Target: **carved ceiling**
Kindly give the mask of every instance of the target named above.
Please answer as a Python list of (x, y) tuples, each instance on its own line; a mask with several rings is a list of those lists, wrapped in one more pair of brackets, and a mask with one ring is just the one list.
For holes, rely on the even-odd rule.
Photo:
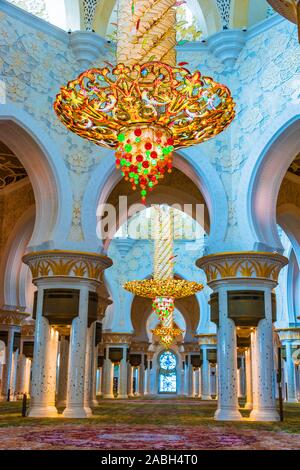
[(19, 181), (27, 176), (26, 171), (18, 159), (14, 154), (4, 143), (0, 141), (0, 190), (10, 185)]

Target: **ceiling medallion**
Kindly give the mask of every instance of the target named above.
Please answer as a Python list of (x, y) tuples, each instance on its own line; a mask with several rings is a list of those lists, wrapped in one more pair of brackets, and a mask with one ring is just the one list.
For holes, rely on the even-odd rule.
[(99, 145), (116, 150), (116, 166), (121, 169), (124, 178), (130, 182), (133, 189), (140, 188), (142, 201), (145, 201), (147, 193), (155, 187), (166, 171), (172, 172), (172, 153), (176, 149), (197, 144), (213, 137), (223, 131), (231, 122), (235, 115), (235, 105), (228, 88), (216, 82), (212, 78), (202, 76), (199, 71), (191, 72), (180, 63), (176, 66), (176, 33), (175, 29), (176, 19), (175, 8), (176, 0), (167, 2), (163, 0), (134, 0), (130, 1), (120, 0), (118, 15), (117, 65), (109, 64), (102, 68), (93, 68), (84, 72), (61, 89), (55, 100), (54, 108), (59, 118), (69, 130)]

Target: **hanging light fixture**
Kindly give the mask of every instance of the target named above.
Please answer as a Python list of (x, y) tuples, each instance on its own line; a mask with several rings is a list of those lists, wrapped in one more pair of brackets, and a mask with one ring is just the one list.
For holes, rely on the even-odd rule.
[(165, 348), (169, 348), (177, 337), (184, 332), (174, 323), (174, 303), (175, 299), (192, 295), (203, 289), (203, 285), (196, 282), (179, 279), (174, 279), (173, 229), (174, 216), (172, 208), (160, 206), (154, 206), (154, 268), (153, 279), (140, 280), (126, 282), (123, 287), (127, 290), (136, 295), (153, 299), (152, 309), (157, 314), (159, 321), (158, 326), (151, 332), (160, 338), (160, 342)]
[(197, 144), (213, 137), (221, 132), (230, 124), (234, 117), (234, 102), (227, 87), (216, 82), (212, 78), (202, 76), (199, 71), (191, 72), (182, 66), (186, 62), (176, 65), (176, 33), (175, 28), (176, 18), (175, 5), (177, 0), (118, 0), (117, 65), (89, 69), (63, 87), (55, 99), (54, 108), (59, 118), (69, 130), (101, 146), (115, 149), (116, 166), (121, 169), (124, 178), (130, 182), (133, 189), (140, 187), (142, 202), (167, 171), (172, 171), (172, 152), (176, 149)]

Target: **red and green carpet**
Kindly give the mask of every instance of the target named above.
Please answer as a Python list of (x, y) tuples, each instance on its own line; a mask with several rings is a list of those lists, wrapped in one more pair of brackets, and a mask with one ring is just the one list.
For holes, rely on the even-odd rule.
[(212, 417), (216, 406), (215, 402), (202, 402), (198, 400), (136, 400), (122, 401), (103, 400), (94, 410), (95, 416), (85, 420), (79, 419), (67, 420), (61, 417), (56, 419), (42, 419), (24, 418), (20, 416), (21, 406), (20, 402), (8, 403), (0, 403), (0, 449), (23, 449), (56, 450), (60, 449), (131, 450), (182, 450), (186, 449), (215, 450), (251, 450), (300, 449), (300, 404), (285, 405), (285, 419), (283, 423), (255, 423), (247, 421), (233, 423), (215, 422)]

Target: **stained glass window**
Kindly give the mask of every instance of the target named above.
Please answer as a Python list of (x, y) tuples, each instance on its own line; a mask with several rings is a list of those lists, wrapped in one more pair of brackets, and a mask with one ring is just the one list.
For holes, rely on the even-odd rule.
[(170, 351), (166, 351), (162, 353), (159, 359), (160, 370), (159, 377), (159, 393), (177, 393), (177, 384), (176, 363), (177, 363), (175, 354)]
[(165, 351), (160, 357), (160, 368), (164, 369), (165, 370), (171, 370), (176, 368), (176, 356), (170, 351)]

